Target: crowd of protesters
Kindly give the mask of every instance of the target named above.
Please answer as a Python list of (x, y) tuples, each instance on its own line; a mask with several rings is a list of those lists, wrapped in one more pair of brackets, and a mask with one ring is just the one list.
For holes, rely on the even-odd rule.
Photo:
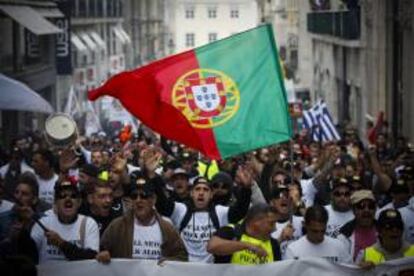
[(94, 259), (105, 264), (113, 258), (125, 258), (237, 264), (260, 264), (288, 259), (299, 259), (311, 256), (324, 258), (334, 262), (353, 263), (367, 269), (385, 261), (414, 255), (414, 150), (401, 136), (392, 143), (386, 132), (378, 132), (370, 143), (363, 143), (353, 127), (344, 127), (341, 142), (314, 142), (304, 130), (289, 142), (264, 148), (225, 160), (211, 161), (193, 150), (142, 131), (128, 137), (107, 135), (102, 133), (79, 139), (75, 145), (67, 148), (52, 148), (40, 136), (30, 135), (17, 137), (9, 147), (3, 148), (0, 158), (0, 251), (2, 271), (31, 270), (31, 265), (56, 260), (71, 260)]

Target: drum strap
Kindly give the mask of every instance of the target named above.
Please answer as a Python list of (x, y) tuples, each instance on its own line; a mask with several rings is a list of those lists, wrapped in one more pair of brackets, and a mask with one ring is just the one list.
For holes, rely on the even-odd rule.
[(81, 222), (80, 230), (81, 248), (84, 248), (85, 242), (85, 234), (86, 224), (87, 216), (84, 216)]

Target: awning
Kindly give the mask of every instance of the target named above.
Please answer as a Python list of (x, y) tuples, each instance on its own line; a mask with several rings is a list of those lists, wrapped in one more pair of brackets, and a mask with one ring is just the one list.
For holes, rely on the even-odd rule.
[(126, 44), (128, 42), (125, 39), (125, 38), (121, 32), (120, 33), (119, 28), (115, 27), (112, 28), (112, 29), (115, 35), (122, 44)]
[(123, 28), (118, 26), (119, 27), (114, 27), (112, 28), (115, 35), (121, 42), (123, 44), (131, 43), (131, 40), (129, 36), (125, 31)]
[(35, 10), (41, 15), (46, 18), (60, 18), (64, 17), (64, 15), (58, 8), (54, 7), (34, 7)]
[(71, 34), (71, 43), (74, 45), (78, 52), (82, 52), (87, 51), (87, 48), (76, 34), (72, 33)]
[(120, 34), (123, 35), (126, 42), (127, 43), (131, 43), (131, 40), (129, 36), (126, 32), (122, 27), (118, 27)]
[(43, 98), (37, 93), (23, 83), (0, 74), (0, 110), (13, 110), (26, 111), (48, 113), (52, 113), (53, 109), (51, 105)]
[(97, 32), (93, 31), (88, 34), (92, 37), (92, 38), (102, 49), (106, 49), (106, 44)]
[(91, 51), (96, 51), (97, 46), (90, 36), (85, 32), (80, 32), (79, 35), (80, 37), (87, 46)]
[(0, 4), (0, 10), (1, 10), (20, 24), (29, 30), (33, 33), (37, 35), (42, 35), (60, 33), (63, 31), (57, 27), (49, 21), (42, 16), (42, 15), (32, 8), (28, 6), (14, 5), (6, 5)]

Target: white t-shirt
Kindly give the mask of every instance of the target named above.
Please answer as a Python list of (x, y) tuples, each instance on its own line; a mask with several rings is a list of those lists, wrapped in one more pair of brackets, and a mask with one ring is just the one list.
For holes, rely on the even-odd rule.
[[(207, 244), (211, 237), (217, 229), (215, 228), (207, 211), (198, 211), (194, 212), (186, 227), (181, 231), (180, 235), (186, 247), (189, 257), (189, 262), (199, 262), (212, 263), (214, 259), (212, 254), (207, 252)], [(179, 230), (181, 222), (186, 214), (187, 208), (185, 204), (177, 202), (175, 202), (174, 210), (170, 218), (172, 221), (175, 228)], [(220, 227), (228, 224), (228, 213), (229, 207), (220, 205), (216, 205), (215, 208), (218, 218)]]
[(306, 236), (304, 236), (296, 241), (290, 244), (287, 248), (285, 255), (282, 259), (297, 259), (313, 257), (325, 258), (326, 259), (336, 263), (351, 263), (352, 261), (351, 255), (347, 252), (345, 247), (339, 240), (326, 236), (324, 238), (323, 242), (319, 244), (314, 244), (309, 241)]
[(50, 204), (54, 204), (54, 188), (55, 184), (58, 179), (58, 175), (54, 174), (52, 178), (46, 180), (41, 178), (37, 175), (36, 176), (39, 186), (39, 198)]
[(342, 226), (353, 219), (354, 219), (354, 215), (352, 210), (350, 210), (346, 212), (341, 212), (337, 211), (332, 208), (332, 205), (326, 205), (325, 208), (327, 211), (329, 216), (327, 224), (326, 235), (335, 238), (339, 235), (339, 231)]
[(412, 244), (414, 244), (414, 195), (409, 201), (408, 205), (402, 208), (398, 209), (402, 217), (404, 224), (404, 234), (405, 240)]
[[(40, 220), (45, 226), (45, 227), (58, 233), (61, 238), (80, 247), (81, 247), (80, 227), (82, 221), (85, 216), (79, 214), (76, 221), (71, 224), (64, 224), (59, 221), (57, 216), (51, 211), (48, 216), (40, 218)], [(47, 240), (42, 229), (38, 224), (35, 224), (32, 229), (31, 234), (32, 239), (35, 241), (39, 254), (39, 263), (41, 263), (52, 260), (65, 260), (65, 257), (58, 247), (48, 244), (47, 245)], [(88, 248), (94, 250), (99, 251), (99, 229), (97, 223), (90, 217), (86, 217), (84, 243), (83, 248)]]
[(132, 257), (136, 259), (148, 259), (159, 260), (161, 257), (161, 253), (162, 235), (158, 220), (153, 225), (147, 226), (140, 225), (138, 221), (135, 219), (134, 227), (133, 242), (133, 248)]
[(313, 178), (309, 179), (301, 179), (300, 182), (301, 187), (302, 191), (302, 200), (307, 208), (308, 207), (313, 206), (314, 202), (315, 194), (316, 196), (317, 191), (316, 187), (313, 184)]
[(294, 230), (292, 239), (290, 240), (285, 240), (280, 243), (280, 245), (282, 256), (285, 254), (287, 246), (293, 242), (297, 240), (302, 237), (303, 233), (302, 232), (303, 221), (303, 217), (296, 216), (292, 216), (292, 220), (286, 220), (288, 221), (282, 223), (278, 222), (276, 224), (276, 229), (271, 235), (274, 239), (279, 239), (281, 235), (284, 228), (291, 222), (292, 226)]
[(15, 203), (9, 202), (11, 201), (5, 200), (4, 199), (0, 201), (0, 213), (6, 212), (12, 209), (12, 208), (14, 204)]

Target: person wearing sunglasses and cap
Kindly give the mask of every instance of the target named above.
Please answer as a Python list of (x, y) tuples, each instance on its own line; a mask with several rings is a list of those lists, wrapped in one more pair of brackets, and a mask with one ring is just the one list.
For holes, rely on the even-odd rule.
[(291, 243), (299, 239), (303, 235), (302, 230), (303, 221), (303, 217), (293, 215), (293, 203), (292, 199), (289, 194), (289, 187), (282, 185), (277, 186), (270, 191), (269, 202), (274, 209), (277, 215), (277, 220), (275, 226), (275, 230), (271, 234), (272, 238), (277, 239), (280, 244), (282, 256), (285, 254), (287, 246)]
[(337, 237), (340, 240), (345, 244), (354, 261), (359, 252), (372, 245), (377, 241), (377, 231), (375, 227), (375, 212), (377, 208), (375, 198), (371, 190), (363, 190), (355, 191), (351, 196), (351, 200), (352, 208), (355, 218), (342, 226)]
[(97, 255), (97, 260), (104, 263), (108, 263), (111, 258), (127, 258), (157, 260), (168, 260), (187, 261), (188, 256), (183, 242), (171, 223), (162, 218), (155, 209), (155, 205), (157, 198), (154, 192), (154, 187), (144, 175), (142, 172), (136, 171), (130, 175), (130, 184), (126, 190), (126, 194), (133, 202), (132, 209), (127, 211), (124, 215), (112, 221), (103, 234), (101, 242), (102, 251)]
[(351, 200), (350, 200), (352, 189), (347, 179), (343, 178), (337, 178), (332, 180), (331, 204), (325, 206), (325, 208), (328, 212), (329, 217), (327, 225), (326, 235), (336, 238), (339, 233), (340, 228), (346, 223), (354, 219), (354, 215), (351, 209)]
[(95, 257), (99, 248), (99, 231), (97, 223), (90, 217), (78, 214), (78, 210), (81, 204), (80, 193), (76, 185), (62, 178), (56, 183), (55, 187), (53, 211), (47, 213), (48, 215), (40, 219), (40, 224), (36, 223), (31, 231), (31, 238), (35, 241), (39, 254), (39, 263), (42, 263), (53, 260), (72, 260), (91, 259)]
[(414, 246), (403, 239), (404, 224), (400, 212), (395, 209), (385, 209), (380, 214), (376, 226), (378, 233), (378, 241), (373, 245), (364, 249), (358, 256), (356, 261), (361, 268), (370, 269), (383, 262), (400, 258), (409, 257), (414, 256)]

